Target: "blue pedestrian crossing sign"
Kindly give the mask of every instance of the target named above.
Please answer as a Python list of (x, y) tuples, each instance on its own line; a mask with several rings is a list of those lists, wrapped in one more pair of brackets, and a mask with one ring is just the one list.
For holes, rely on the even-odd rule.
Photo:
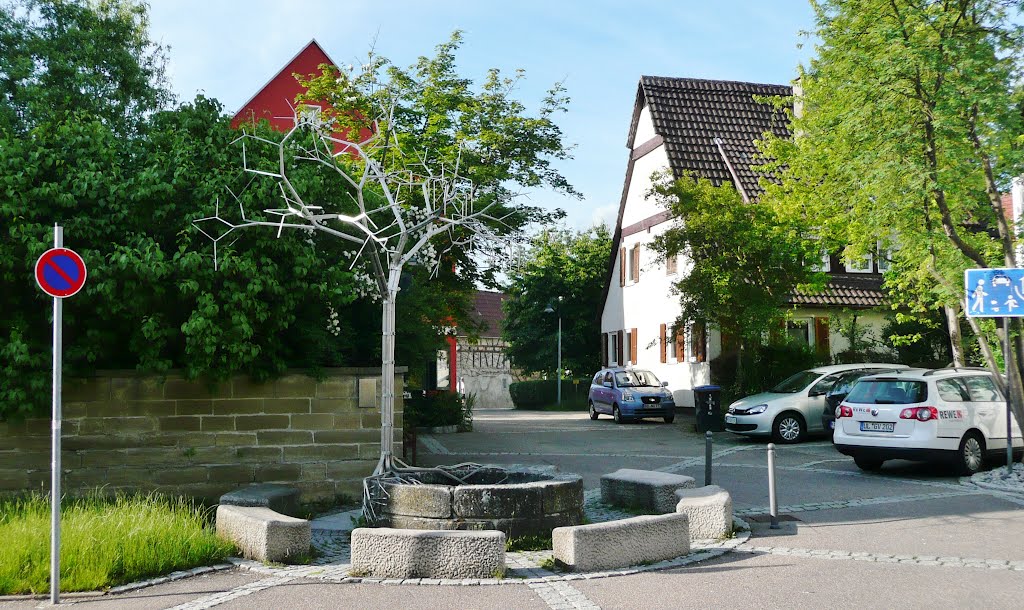
[(1024, 317), (1024, 268), (982, 268), (982, 269), (965, 269), (966, 315), (972, 317)]

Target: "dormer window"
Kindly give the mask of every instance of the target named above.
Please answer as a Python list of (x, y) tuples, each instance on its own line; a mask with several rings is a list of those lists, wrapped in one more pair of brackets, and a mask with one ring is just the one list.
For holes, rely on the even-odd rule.
[(885, 273), (891, 268), (893, 253), (894, 250), (891, 246), (886, 248), (884, 243), (880, 241), (877, 244), (877, 251), (878, 255), (877, 260), (878, 273)]
[(812, 271), (817, 272), (831, 272), (831, 259), (830, 254), (826, 251), (822, 251), (820, 259), (813, 261), (810, 266)]
[(845, 270), (849, 273), (873, 273), (873, 257), (871, 253), (851, 259), (847, 259), (845, 263)]

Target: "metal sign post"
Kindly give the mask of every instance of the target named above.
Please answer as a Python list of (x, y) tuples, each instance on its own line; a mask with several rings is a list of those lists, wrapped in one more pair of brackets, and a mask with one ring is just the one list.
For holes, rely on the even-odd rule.
[(58, 225), (54, 226), (54, 248), (41, 255), (35, 266), (35, 274), (37, 282), (43, 291), (53, 297), (52, 390), (51, 521), (51, 575), (50, 584), (52, 604), (59, 604), (60, 582), (61, 442), (62, 407), (61, 402), (62, 368), (62, 308), (63, 298), (76, 294), (84, 285), (87, 274), (84, 262), (77, 253), (63, 248), (63, 229)]
[(966, 315), (973, 317), (998, 317), (1003, 319), (1003, 344), (1005, 373), (1007, 377), (1006, 406), (1006, 478), (1011, 478), (1013, 465), (1012, 446), (1013, 448), (1012, 417), (1009, 388), (1011, 352), (1010, 331), (1010, 317), (1024, 317), (1024, 269), (1016, 268), (990, 268), (986, 269), (965, 269)]

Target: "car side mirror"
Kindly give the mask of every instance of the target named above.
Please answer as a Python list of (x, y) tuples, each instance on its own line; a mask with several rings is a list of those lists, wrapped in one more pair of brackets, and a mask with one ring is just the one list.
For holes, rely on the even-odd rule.
[(612, 383), (610, 382), (604, 381), (606, 382), (602, 382), (602, 385), (607, 388), (612, 388)]
[(667, 388), (669, 384), (668, 383), (667, 381), (662, 381), (661, 383), (661, 387), (665, 387)]
[(825, 395), (825, 392), (818, 390), (813, 390), (813, 389), (809, 391), (808, 396), (811, 397), (816, 397)]

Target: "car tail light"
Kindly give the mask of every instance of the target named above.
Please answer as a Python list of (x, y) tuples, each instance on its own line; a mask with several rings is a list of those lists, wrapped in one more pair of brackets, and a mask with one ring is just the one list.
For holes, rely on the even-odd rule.
[(935, 407), (927, 406), (921, 407), (911, 407), (903, 409), (900, 414), (900, 419), (915, 419), (923, 422), (938, 418), (938, 412)]
[(853, 417), (853, 413), (852, 408), (846, 405), (841, 405), (835, 410), (835, 415), (836, 419), (847, 417)]

